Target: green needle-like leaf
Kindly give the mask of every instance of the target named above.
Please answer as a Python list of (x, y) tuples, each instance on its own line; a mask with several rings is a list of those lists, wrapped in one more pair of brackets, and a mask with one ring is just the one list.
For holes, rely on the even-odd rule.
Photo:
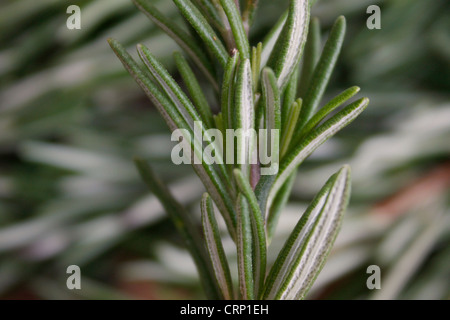
[(315, 69), (308, 87), (307, 93), (304, 98), (304, 102), (300, 117), (299, 125), (296, 130), (300, 130), (312, 116), (315, 112), (319, 104), (330, 78), (332, 72), (334, 68), (344, 40), (346, 25), (345, 17), (340, 16), (336, 21), (331, 30), (319, 61)]
[(281, 143), (280, 157), (282, 160), (287, 153), (294, 134), (295, 130), (301, 110), (302, 106), (302, 100), (298, 99), (292, 106), (289, 113), (290, 115), (282, 132)]
[(215, 125), (215, 127), (221, 131), (224, 136), (225, 136), (225, 128), (224, 126), (222, 113), (220, 113), (218, 114), (213, 116), (214, 121)]
[(369, 102), (369, 98), (362, 98), (347, 106), (319, 127), (315, 129), (309, 134), (296, 146), (289, 152), (281, 162), (280, 169), (278, 176), (270, 191), (267, 201), (267, 208), (269, 208), (278, 192), (285, 182), (298, 166), (316, 149), (336, 133), (354, 120), (367, 106)]
[(250, 59), (250, 48), (248, 40), (240, 14), (238, 10), (234, 1), (232, 0), (219, 0), (227, 16), (229, 23), (231, 27), (234, 38), (236, 45), (236, 47), (240, 54), (241, 60)]
[(242, 194), (239, 194), (237, 198), (237, 249), (238, 271), (240, 295), (243, 300), (254, 300), (254, 284), (252, 254), (252, 236), (250, 216), (247, 200)]
[(185, 18), (192, 26), (196, 31), (203, 41), (210, 49), (222, 67), (226, 66), (228, 59), (228, 54), (226, 49), (221, 41), (213, 29), (209, 24), (205, 18), (194, 4), (189, 0), (173, 0), (176, 5), (179, 9), (182, 14)]
[(143, 160), (136, 159), (135, 163), (143, 180), (147, 185), (154, 195), (158, 198), (174, 224), (178, 231), (182, 236), (186, 244), (188, 249), (191, 254), (198, 269), (205, 290), (210, 298), (216, 299), (221, 296), (215, 284), (215, 278), (213, 273), (211, 262), (206, 254), (202, 240), (199, 236), (196, 225), (193, 222), (190, 215), (182, 205), (175, 199), (167, 188), (151, 169)]
[[(259, 139), (263, 142), (259, 144), (260, 163), (262, 167), (261, 170), (261, 174), (270, 175), (275, 179), (278, 169), (279, 161), (268, 163), (269, 159), (279, 158), (281, 122), (281, 109), (280, 111), (281, 102), (280, 93), (277, 84), (277, 80), (273, 71), (269, 67), (262, 70), (262, 101), (265, 111), (265, 133), (259, 135)], [(271, 168), (265, 168), (268, 164)]]
[(346, 90), (331, 100), (314, 115), (306, 124), (299, 134), (298, 141), (300, 141), (306, 135), (322, 121), (332, 112), (343, 104), (359, 92), (361, 88), (355, 86)]
[(261, 56), (261, 67), (266, 66), (278, 40), (286, 22), (288, 15), (288, 11), (286, 11), (280, 18), (272, 28), (266, 36), (263, 41), (263, 45)]
[(201, 119), (195, 107), (162, 64), (151, 54), (148, 48), (140, 44), (137, 47), (138, 52), (141, 59), (145, 64), (152, 75), (164, 91), (169, 98), (178, 109), (179, 113), (183, 116), (186, 122), (189, 123), (193, 130), (194, 122), (195, 121), (201, 122)]
[(277, 40), (276, 49), (272, 53), (268, 64), (274, 71), (278, 79), (278, 85), (282, 92), (283, 91), (298, 63), (302, 53), (307, 37), (309, 22), (309, 9), (308, 0), (291, 0), (288, 17), (278, 41)]
[(224, 299), (229, 300), (233, 299), (233, 290), (230, 271), (228, 262), (224, 252), (219, 229), (215, 217), (213, 205), (210, 197), (206, 192), (202, 198), (201, 206), (203, 230), (206, 243), (206, 247), (207, 247), (214, 271), (216, 279)]
[(261, 60), (262, 48), (262, 44), (260, 41), (257, 46), (252, 48), (252, 59), (251, 57), (252, 68), (253, 88), (254, 92), (257, 92), (259, 88), (259, 80), (261, 68)]
[(194, 0), (194, 2), (199, 8), (202, 12), (202, 13), (208, 20), (213, 26), (220, 30), (224, 28), (221, 17), (217, 10), (216, 6), (209, 0)]
[(253, 250), (254, 258), (253, 265), (255, 284), (254, 283), (255, 295), (258, 297), (263, 287), (265, 278), (267, 258), (267, 253), (266, 236), (263, 218), (255, 195), (248, 181), (244, 177), (239, 169), (235, 169), (234, 174), (240, 191), (245, 197), (250, 205), (251, 213), (250, 217), (252, 229), (252, 237), (254, 243)]
[(305, 51), (303, 59), (301, 74), (300, 78), (299, 83), (300, 84), (298, 93), (300, 97), (304, 97), (308, 88), (311, 78), (320, 56), (321, 43), (320, 22), (318, 18), (315, 17), (311, 19), (310, 24), (307, 41), (305, 45)]
[(223, 117), (224, 121), (225, 129), (230, 129), (234, 128), (234, 114), (235, 110), (234, 105), (234, 88), (235, 90), (234, 82), (236, 74), (239, 57), (236, 50), (230, 57), (226, 66), (223, 81), (221, 99), (221, 104)]
[(175, 52), (174, 57), (177, 67), (194, 103), (197, 107), (197, 109), (203, 121), (209, 128), (213, 128), (213, 119), (211, 109), (208, 102), (198, 81), (193, 71), (184, 57), (179, 52)]
[(350, 196), (350, 170), (349, 166), (344, 166), (341, 170), (330, 178), (303, 215), (286, 242), (269, 274), (263, 297), (267, 299), (303, 299), (306, 294), (320, 272), (338, 234), (343, 216)]
[(214, 69), (208, 57), (201, 48), (197, 45), (195, 40), (191, 36), (178, 26), (167, 18), (148, 1), (144, 0), (133, 0), (138, 9), (140, 10), (158, 26), (162, 30), (175, 40), (175, 41), (191, 58), (207, 78), (213, 85), (216, 91), (220, 91), (214, 75)]
[(283, 129), (286, 128), (287, 123), (291, 117), (291, 109), (293, 105), (297, 98), (298, 86), (298, 82), (300, 73), (297, 66), (288, 83), (284, 92), (283, 97), (283, 103), (281, 111), (281, 126)]
[(276, 130), (280, 130), (281, 126), (281, 113), (280, 109), (281, 103), (280, 93), (278, 89), (276, 76), (273, 71), (269, 68), (265, 68), (262, 72), (262, 84), (263, 104), (265, 108), (265, 128), (269, 130), (275, 129)]
[(270, 206), (268, 217), (266, 221), (267, 237), (267, 241), (268, 245), (270, 244), (274, 234), (282, 210), (286, 204), (289, 199), (296, 176), (296, 172), (294, 172), (287, 180), (278, 193), (273, 202), (271, 208)]
[(250, 60), (246, 59), (240, 64), (237, 76), (237, 82), (235, 96), (236, 101), (235, 104), (236, 110), (235, 121), (237, 132), (237, 163), (241, 169), (244, 176), (250, 177), (250, 170), (249, 165), (254, 160), (254, 156), (255, 138), (251, 136), (255, 126), (255, 117), (253, 99), (253, 90)]

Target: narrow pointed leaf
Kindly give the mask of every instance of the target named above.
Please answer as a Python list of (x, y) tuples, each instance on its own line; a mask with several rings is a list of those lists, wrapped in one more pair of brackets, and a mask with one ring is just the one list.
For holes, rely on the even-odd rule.
[(223, 80), (221, 99), (221, 105), (223, 117), (224, 121), (225, 129), (232, 129), (234, 126), (234, 80), (236, 75), (237, 69), (238, 60), (239, 56), (235, 51), (230, 57), (226, 66), (224, 75)]
[(305, 45), (305, 51), (303, 59), (301, 74), (299, 82), (300, 86), (298, 91), (300, 97), (304, 97), (308, 88), (311, 78), (320, 56), (321, 43), (320, 22), (318, 18), (315, 17), (311, 19), (310, 24), (307, 41)]
[(200, 115), (202, 119), (209, 128), (213, 128), (213, 119), (211, 109), (200, 85), (193, 71), (184, 57), (180, 53), (176, 52), (174, 56), (177, 67), (183, 80)]
[(244, 175), (249, 177), (250, 175), (249, 165), (253, 158), (253, 153), (255, 145), (253, 137), (250, 135), (255, 126), (255, 119), (253, 99), (252, 80), (250, 61), (247, 59), (240, 64), (237, 77), (237, 82), (235, 96), (236, 101), (235, 105), (236, 109), (236, 125), (235, 129), (239, 130), (237, 137), (237, 155), (238, 163)]
[(274, 26), (269, 32), (263, 41), (263, 45), (261, 56), (261, 67), (266, 66), (273, 51), (279, 37), (283, 29), (287, 19), (288, 15), (288, 11), (286, 11), (279, 19)]
[(254, 300), (254, 283), (252, 257), (252, 235), (250, 217), (248, 203), (245, 197), (241, 194), (239, 194), (237, 200), (238, 207), (237, 214), (237, 250), (238, 270), (239, 286), (241, 299), (246, 300)]
[[(265, 110), (265, 132), (259, 135), (260, 142), (259, 145), (259, 151), (261, 167), (261, 174), (266, 175), (271, 175), (274, 180), (278, 171), (279, 161), (280, 135), (281, 125), (281, 112), (280, 108), (281, 104), (281, 99), (277, 84), (277, 80), (273, 71), (269, 67), (262, 70), (262, 104)], [(271, 159), (271, 164), (266, 162)]]
[(309, 134), (296, 146), (287, 154), (281, 163), (279, 174), (271, 190), (267, 199), (269, 209), (277, 193), (288, 178), (305, 159), (322, 144), (336, 133), (354, 120), (367, 106), (369, 102), (369, 98), (362, 98), (347, 106), (319, 127), (315, 129)]
[(218, 114), (213, 116), (214, 121), (215, 125), (215, 127), (221, 131), (224, 136), (225, 134), (225, 130), (224, 126), (222, 113), (220, 113)]
[(235, 42), (236, 47), (240, 54), (241, 60), (250, 59), (250, 47), (246, 33), (244, 27), (241, 16), (235, 3), (233, 0), (219, 0), (227, 16), (229, 23), (231, 27)]
[(199, 8), (203, 15), (207, 18), (210, 23), (218, 29), (222, 29), (224, 28), (221, 17), (214, 4), (209, 0), (194, 0), (194, 2)]
[(257, 46), (252, 48), (252, 56), (251, 60), (252, 68), (253, 88), (254, 92), (257, 92), (259, 83), (259, 79), (261, 67), (261, 65), (262, 43), (260, 41)]
[(144, 0), (133, 0), (137, 8), (140, 10), (160, 28), (174, 40), (191, 58), (206, 77), (213, 85), (217, 92), (219, 88), (214, 76), (214, 69), (208, 57), (201, 48), (197, 45), (195, 40), (181, 28), (167, 18), (148, 1)]
[(344, 166), (339, 172), (331, 177), (313, 201), (296, 226), (286, 242), (270, 272), (264, 294), (265, 299), (281, 299), (286, 300), (303, 299), (320, 272), (332, 247), (340, 228), (343, 215), (347, 206), (350, 193), (350, 170), (349, 166)]
[(231, 300), (233, 297), (233, 291), (230, 271), (228, 262), (224, 252), (219, 229), (215, 217), (213, 205), (211, 199), (206, 192), (203, 196), (201, 204), (202, 218), (203, 230), (206, 244), (212, 264), (217, 282), (223, 297), (226, 300)]
[(283, 104), (281, 110), (281, 114), (282, 128), (285, 128), (287, 123), (291, 116), (290, 110), (293, 104), (297, 100), (298, 82), (300, 73), (299, 71), (299, 67), (297, 66), (289, 81), (283, 94)]
[(152, 55), (146, 46), (139, 44), (137, 47), (138, 52), (141, 59), (145, 64), (152, 75), (167, 95), (177, 107), (180, 114), (184, 117), (186, 122), (189, 123), (192, 129), (195, 121), (202, 121), (195, 107), (162, 64)]
[(249, 203), (251, 211), (250, 219), (251, 221), (253, 242), (254, 244), (253, 249), (255, 258), (253, 262), (254, 277), (255, 285), (254, 283), (255, 296), (258, 297), (263, 287), (266, 272), (267, 254), (266, 237), (264, 223), (261, 211), (258, 205), (258, 202), (249, 182), (244, 177), (239, 169), (235, 169), (234, 172), (238, 187)]
[(310, 82), (308, 88), (307, 92), (304, 98), (304, 103), (300, 117), (300, 121), (297, 130), (300, 130), (305, 123), (310, 120), (310, 119), (315, 112), (319, 104), (328, 83), (341, 49), (344, 39), (346, 27), (346, 22), (344, 17), (340, 16), (336, 21), (331, 30), (327, 41), (322, 52), (320, 59), (316, 66)]
[(135, 163), (142, 178), (154, 195), (158, 198), (174, 224), (178, 231), (182, 236), (186, 244), (188, 249), (192, 256), (196, 265), (204, 287), (208, 295), (213, 299), (217, 299), (221, 296), (215, 284), (215, 279), (211, 262), (206, 254), (202, 240), (199, 236), (196, 226), (191, 219), (190, 215), (186, 210), (172, 195), (168, 189), (143, 160), (136, 159)]
[(224, 40), (230, 52), (236, 49), (236, 45), (231, 27), (227, 16), (220, 2), (220, 0), (207, 0), (210, 1), (215, 8), (219, 15), (222, 23), (222, 28), (219, 29)]
[(278, 79), (278, 85), (281, 90), (284, 89), (300, 59), (303, 48), (306, 41), (309, 23), (309, 9), (308, 0), (291, 0), (290, 3), (289, 13), (282, 32), (276, 45), (276, 50), (273, 51), (269, 60), (268, 64), (274, 71)]
[(281, 102), (280, 93), (277, 84), (277, 80), (273, 71), (269, 68), (265, 68), (262, 73), (262, 82), (263, 104), (265, 107), (265, 119), (266, 123), (265, 128), (269, 130), (273, 129), (280, 130), (281, 126), (281, 113), (280, 108)]
[(302, 101), (303, 100), (299, 99), (294, 103), (290, 109), (290, 115), (284, 127), (283, 128), (281, 140), (280, 158), (283, 159), (287, 152), (293, 137), (298, 120), (302, 106)]
[(225, 67), (228, 60), (228, 54), (226, 49), (221, 41), (208, 22), (195, 5), (189, 0), (173, 0), (176, 5), (179, 9), (182, 14), (185, 18), (192, 26), (196, 31), (203, 41), (210, 49), (223, 68)]
[(359, 92), (360, 88), (355, 86), (346, 90), (331, 100), (316, 113), (306, 124), (299, 134), (298, 141), (307, 134), (322, 121), (332, 112), (343, 104)]
[(267, 237), (267, 244), (270, 244), (275, 232), (282, 209), (284, 208), (289, 199), (296, 176), (296, 172), (294, 172), (287, 180), (282, 187), (275, 198), (269, 210), (269, 213), (266, 221)]

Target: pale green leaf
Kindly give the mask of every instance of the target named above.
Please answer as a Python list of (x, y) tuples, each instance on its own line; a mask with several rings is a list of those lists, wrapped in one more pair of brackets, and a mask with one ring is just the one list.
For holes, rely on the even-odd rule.
[(237, 200), (237, 243), (238, 274), (241, 299), (246, 300), (254, 300), (254, 286), (253, 267), (252, 244), (252, 237), (251, 224), (248, 203), (245, 197), (241, 194), (239, 194)]
[(350, 170), (349, 166), (344, 166), (341, 170), (330, 178), (303, 215), (286, 242), (269, 274), (264, 294), (264, 299), (280, 299), (284, 300), (303, 299), (319, 273), (333, 245), (335, 239), (339, 231), (343, 215), (347, 206), (350, 194)]
[(203, 14), (213, 26), (220, 30), (224, 28), (223, 22), (219, 13), (215, 5), (209, 0), (194, 0), (194, 2)]
[(234, 37), (234, 41), (236, 45), (236, 49), (239, 51), (241, 60), (250, 59), (250, 47), (241, 16), (235, 3), (233, 0), (219, 0), (226, 14)]
[[(265, 114), (265, 129), (264, 133), (260, 133), (259, 137), (260, 141), (259, 146), (259, 151), (261, 167), (261, 174), (266, 175), (272, 175), (274, 179), (278, 171), (279, 161), (280, 136), (281, 126), (281, 99), (277, 84), (277, 80), (273, 71), (269, 68), (264, 68), (262, 72), (262, 105), (264, 106)], [(271, 159), (271, 163), (265, 163)]]
[(210, 128), (214, 127), (213, 126), (213, 121), (211, 109), (208, 102), (198, 81), (193, 71), (184, 57), (179, 53), (175, 51), (174, 57), (176, 64), (182, 78), (199, 113), (203, 122)]
[(309, 9), (308, 0), (291, 0), (290, 2), (289, 13), (286, 22), (277, 42), (269, 60), (268, 64), (274, 71), (277, 77), (280, 90), (284, 90), (285, 86), (289, 80), (297, 65), (301, 56), (307, 37), (309, 22)]
[(254, 138), (251, 133), (254, 132), (255, 122), (255, 116), (253, 98), (253, 90), (250, 60), (246, 59), (240, 64), (237, 76), (235, 98), (235, 105), (236, 109), (235, 118), (235, 129), (237, 129), (237, 163), (241, 169), (243, 174), (248, 177), (250, 176), (250, 164), (254, 159), (254, 151), (255, 143)]
[(289, 199), (296, 176), (296, 172), (294, 172), (286, 181), (278, 193), (269, 209), (268, 216), (266, 220), (267, 240), (268, 245), (270, 244), (275, 232), (282, 209), (284, 208)]
[(253, 248), (253, 254), (255, 258), (253, 262), (254, 277), (255, 285), (254, 283), (255, 295), (258, 297), (263, 287), (266, 272), (267, 254), (266, 236), (263, 218), (255, 195), (248, 181), (244, 177), (239, 169), (235, 169), (234, 173), (239, 189), (248, 201), (251, 211), (250, 219), (252, 228), (252, 237), (254, 245)]
[(279, 37), (283, 29), (287, 19), (288, 15), (288, 11), (286, 11), (279, 19), (269, 32), (264, 39), (262, 43), (261, 63), (261, 67), (266, 66), (273, 51)]
[(234, 114), (235, 110), (234, 105), (234, 88), (235, 90), (234, 82), (237, 71), (237, 67), (239, 59), (237, 52), (235, 51), (230, 57), (226, 66), (224, 75), (223, 79), (221, 99), (221, 103), (223, 118), (225, 129), (230, 129), (234, 128)]
[(341, 49), (344, 39), (346, 28), (346, 22), (344, 17), (340, 16), (336, 21), (331, 30), (327, 41), (322, 52), (320, 59), (314, 71), (304, 98), (304, 102), (299, 121), (298, 130), (300, 130), (305, 123), (310, 120), (310, 119), (315, 112), (319, 104), (328, 83)]
[(297, 66), (290, 79), (286, 86), (283, 95), (283, 104), (281, 110), (281, 128), (285, 128), (291, 116), (291, 108), (293, 104), (297, 99), (298, 95), (297, 96), (298, 90), (298, 82), (300, 74), (299, 70), (299, 66)]
[(277, 193), (285, 182), (298, 166), (314, 151), (322, 144), (336, 133), (354, 120), (367, 106), (370, 101), (366, 98), (362, 98), (347, 106), (319, 127), (315, 129), (309, 134), (296, 146), (286, 155), (280, 165), (280, 170), (277, 178), (270, 191), (267, 201), (267, 207), (270, 207)]
[(228, 54), (226, 49), (223, 44), (206, 19), (201, 13), (195, 5), (189, 0), (173, 0), (176, 5), (182, 14), (185, 18), (192, 26), (196, 31), (203, 41), (210, 49), (222, 67), (226, 66), (228, 59)]
[(229, 300), (233, 299), (233, 290), (229, 266), (223, 247), (219, 229), (215, 217), (213, 205), (211, 199), (207, 193), (205, 193), (202, 198), (201, 205), (203, 230), (207, 248), (211, 260), (215, 275), (218, 284), (224, 299)]
[(289, 116), (285, 125), (283, 128), (281, 140), (280, 158), (283, 159), (288, 151), (291, 142), (294, 135), (295, 130), (298, 120), (302, 106), (302, 99), (298, 99), (297, 101), (293, 103), (292, 107), (290, 109)]
[(355, 86), (346, 90), (338, 95), (331, 100), (316, 113), (306, 124), (303, 128), (298, 135), (297, 141), (299, 141), (313, 129), (328, 116), (332, 112), (343, 104), (359, 92), (361, 88)]
[(307, 41), (305, 45), (305, 50), (303, 58), (301, 74), (299, 82), (299, 96), (304, 97), (310, 83), (311, 77), (313, 73), (318, 61), (320, 57), (321, 43), (321, 37), (320, 22), (318, 18), (315, 17), (310, 20), (310, 26)]

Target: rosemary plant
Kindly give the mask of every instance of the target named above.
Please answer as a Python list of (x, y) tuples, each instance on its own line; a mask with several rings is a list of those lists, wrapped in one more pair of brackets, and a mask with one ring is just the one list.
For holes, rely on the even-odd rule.
[[(350, 167), (344, 166), (327, 181), (301, 217), (272, 266), (267, 265), (267, 250), (274, 233), (280, 213), (288, 199), (299, 165), (322, 144), (355, 119), (368, 105), (368, 98), (362, 98), (342, 107), (350, 99), (358, 93), (359, 87), (349, 88), (319, 108), (323, 96), (343, 43), (346, 25), (344, 16), (337, 18), (322, 49), (319, 20), (310, 18), (310, 7), (315, 1), (291, 0), (288, 10), (263, 40), (252, 48), (248, 35), (258, 7), (258, 0), (235, 1), (231, 0), (172, 0), (195, 33), (190, 33), (164, 16), (149, 0), (132, 0), (157, 26), (173, 38), (189, 59), (180, 53), (175, 53), (174, 60), (188, 92), (184, 92), (164, 67), (144, 45), (139, 44), (136, 49), (145, 67), (140, 66), (117, 40), (110, 39), (109, 43), (118, 57), (158, 110), (171, 130), (184, 129), (187, 134), (181, 139), (190, 146), (193, 159), (201, 156), (206, 146), (194, 132), (194, 123), (201, 123), (202, 135), (217, 158), (226, 156), (218, 142), (209, 135), (209, 129), (228, 130), (276, 130), (280, 137), (270, 142), (258, 131), (256, 142), (244, 135), (237, 135), (237, 155), (244, 161), (237, 164), (197, 162), (193, 161), (192, 167), (205, 186), (206, 192), (201, 201), (203, 237), (197, 231), (197, 223), (184, 207), (178, 203), (164, 184), (143, 160), (137, 159), (136, 164), (145, 182), (161, 202), (182, 236), (195, 262), (207, 297), (213, 299), (300, 299), (304, 298), (324, 264), (339, 230), (350, 195)], [(216, 217), (219, 213), (224, 220), (228, 231), (236, 245), (238, 261), (238, 288), (233, 288), (232, 274), (224, 251)], [(271, 174), (261, 174), (265, 167), (256, 149), (265, 149), (277, 155), (276, 171)], [(190, 65), (195, 66), (215, 93), (216, 101), (208, 101), (205, 91)], [(212, 106), (220, 106), (219, 112), (213, 110)]]

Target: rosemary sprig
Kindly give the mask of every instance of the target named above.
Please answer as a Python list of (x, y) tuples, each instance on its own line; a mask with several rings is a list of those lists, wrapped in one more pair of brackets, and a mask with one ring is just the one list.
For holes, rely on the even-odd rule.
[[(248, 34), (259, 1), (246, 1), (242, 11), (233, 0), (172, 0), (203, 42), (195, 42), (188, 33), (173, 24), (145, 0), (134, 0), (137, 6), (162, 29), (172, 36), (218, 92), (217, 84), (221, 84), (221, 94), (217, 103), (221, 108), (218, 114), (213, 114), (199, 81), (185, 58), (179, 52), (174, 55), (176, 64), (192, 100), (187, 95), (145, 46), (138, 44), (138, 52), (145, 66), (144, 72), (117, 41), (110, 39), (110, 44), (127, 69), (157, 107), (171, 130), (184, 129), (188, 133), (180, 136), (192, 151), (194, 157), (201, 159), (205, 146), (195, 135), (194, 123), (202, 123), (201, 132), (211, 144), (219, 161), (216, 165), (203, 163), (193, 165), (195, 171), (203, 182), (208, 193), (203, 196), (201, 203), (204, 247), (194, 231), (194, 222), (166, 191), (162, 184), (142, 161), (137, 162), (139, 170), (155, 195), (161, 200), (179, 231), (184, 237), (202, 278), (202, 282), (209, 298), (276, 299), (301, 299), (305, 296), (321, 269), (337, 235), (350, 193), (350, 170), (347, 165), (330, 178), (303, 215), (271, 268), (267, 264), (267, 246), (273, 236), (279, 215), (288, 198), (299, 165), (322, 144), (355, 119), (368, 105), (368, 98), (361, 98), (331, 115), (359, 91), (358, 87), (349, 88), (318, 109), (342, 45), (345, 32), (345, 18), (338, 17), (319, 59), (318, 52), (320, 45), (320, 26), (317, 19), (309, 20), (311, 2), (307, 0), (291, 0), (288, 10), (263, 41), (251, 49)], [(224, 219), (231, 237), (235, 241), (238, 264), (238, 297), (234, 294), (231, 272), (222, 244), (218, 225), (216, 221), (214, 204)], [(225, 146), (236, 138), (237, 146), (233, 148), (220, 148), (218, 140), (213, 143), (208, 129), (218, 129), (225, 137)], [(227, 132), (235, 129), (235, 136), (229, 138)], [(302, 60), (303, 48), (306, 44), (306, 57)], [(205, 56), (211, 52), (213, 61)]]

